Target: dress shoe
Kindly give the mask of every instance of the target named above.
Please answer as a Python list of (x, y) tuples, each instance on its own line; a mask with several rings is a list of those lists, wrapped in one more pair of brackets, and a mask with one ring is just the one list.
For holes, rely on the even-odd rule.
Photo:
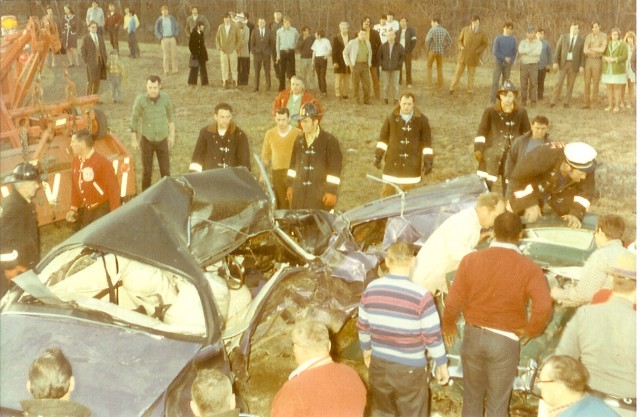
[(565, 104), (567, 103), (563, 104), (564, 109), (565, 108), (569, 108), (569, 104)]
[(551, 108), (555, 107), (555, 103), (551, 103), (550, 106)]
[(589, 109), (590, 107), (591, 106), (586, 104), (582, 106), (582, 109)]
[(259, 92), (259, 90), (260, 89), (257, 88), (253, 89), (253, 92)]

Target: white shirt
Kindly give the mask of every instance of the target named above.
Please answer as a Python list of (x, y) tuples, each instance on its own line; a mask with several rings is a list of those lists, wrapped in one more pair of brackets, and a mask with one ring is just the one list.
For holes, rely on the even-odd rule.
[(474, 206), (460, 211), (444, 221), (427, 240), (420, 250), (416, 258), (416, 263), (412, 275), (412, 281), (424, 286), (434, 294), (437, 289), (447, 293), (446, 274), (457, 269), (462, 258), (474, 250), (480, 238), (481, 226)]
[(383, 43), (384, 45), (387, 41), (387, 30), (389, 27), (387, 24), (383, 25), (378, 24), (374, 25), (373, 29), (379, 33), (382, 45)]
[(311, 49), (314, 53), (314, 57), (326, 57), (330, 55), (332, 51), (332, 47), (330, 41), (326, 38), (322, 38), (320, 39), (316, 39), (312, 45)]

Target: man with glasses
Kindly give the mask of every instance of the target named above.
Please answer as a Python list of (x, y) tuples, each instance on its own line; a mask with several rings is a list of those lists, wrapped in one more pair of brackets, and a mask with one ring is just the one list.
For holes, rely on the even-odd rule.
[(614, 417), (618, 415), (600, 399), (588, 393), (589, 372), (581, 362), (569, 356), (563, 355), (554, 355), (547, 359), (539, 372), (535, 381), (544, 402), (541, 402), (542, 416), (573, 417)]

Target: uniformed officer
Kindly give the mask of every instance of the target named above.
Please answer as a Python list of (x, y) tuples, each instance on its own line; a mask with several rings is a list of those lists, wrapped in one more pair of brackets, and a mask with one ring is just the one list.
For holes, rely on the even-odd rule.
[(104, 156), (95, 151), (93, 147), (93, 138), (88, 130), (82, 130), (73, 134), (70, 145), (74, 156), (72, 164), (72, 181), (70, 209), (67, 213), (66, 220), (72, 224), (79, 220), (80, 228), (84, 227), (121, 206), (120, 190), (113, 166)]
[(287, 197), (291, 205), (290, 209), (316, 209), (331, 210), (337, 202), (337, 194), (341, 179), (342, 161), (342, 154), (338, 140), (331, 134), (321, 129), (319, 125), (319, 120), (322, 115), (317, 104), (312, 101), (302, 106), (299, 114), (294, 116), (300, 123), (303, 133), (298, 136), (294, 144), (290, 165), (287, 175), (288, 179)]
[(201, 129), (194, 150), (191, 163), (189, 167), (190, 171), (199, 172), (210, 169), (244, 166), (250, 171), (250, 151), (248, 138), (245, 132), (232, 121), (233, 113), (232, 105), (226, 103), (218, 103), (214, 109), (214, 122)]
[(516, 213), (524, 213), (525, 222), (533, 222), (537, 220), (545, 203), (556, 213), (568, 222), (568, 227), (579, 228), (595, 194), (595, 188), (596, 150), (588, 144), (581, 142), (566, 143), (552, 142), (541, 146), (532, 151), (516, 165), (509, 179), (510, 188), (514, 191), (509, 197), (510, 209)]
[(4, 295), (9, 288), (9, 281), (21, 273), (34, 267), (40, 259), (40, 244), (35, 205), (33, 201), (41, 182), (41, 178), (37, 168), (28, 163), (20, 163), (14, 169), (12, 173), (5, 179), (4, 184), (13, 184), (13, 189), (7, 197), (3, 199), (0, 220), (0, 267), (4, 276), (0, 281), (0, 297)]
[[(433, 164), (433, 151), (431, 147), (431, 131), (428, 118), (415, 107), (415, 96), (410, 93), (404, 93), (400, 99), (400, 103), (386, 119), (380, 133), (380, 137), (375, 150), (374, 165), (379, 169), (384, 155), (385, 165), (383, 171), (383, 179), (395, 184), (405, 191), (415, 187), (422, 179), (421, 174), (425, 176), (431, 172)], [(385, 183), (379, 196), (383, 197), (395, 194), (395, 188)]]
[(515, 102), (518, 92), (514, 84), (509, 80), (505, 80), (502, 86), (497, 93), (497, 100), (495, 104), (485, 109), (474, 142), (474, 155), (479, 164), (477, 170), (477, 175), (485, 179), (491, 190), (498, 177), (502, 176), (502, 184), (503, 196), (506, 192), (504, 173), (505, 160), (512, 141), (529, 130), (530, 124), (527, 111)]

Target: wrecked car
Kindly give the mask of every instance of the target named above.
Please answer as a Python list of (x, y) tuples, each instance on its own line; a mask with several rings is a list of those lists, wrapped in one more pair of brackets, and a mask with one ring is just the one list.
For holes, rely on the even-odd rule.
[[(487, 191), (483, 181), (475, 176), (462, 177), (366, 204), (342, 215), (313, 210), (273, 211), (272, 200), (245, 168), (228, 168), (165, 178), (117, 210), (86, 227), (54, 248), (35, 268), (14, 279), (15, 286), (0, 302), (0, 415), (21, 415), (19, 401), (31, 397), (25, 386), (29, 365), (48, 347), (60, 347), (72, 364), (77, 385), (72, 398), (92, 409), (93, 415), (190, 416), (190, 387), (198, 369), (209, 367), (220, 369), (239, 385), (247, 380), (251, 353), (264, 348), (272, 355), (290, 351), (289, 330), (296, 320), (310, 315), (324, 321), (335, 334), (355, 317), (360, 297), (366, 284), (377, 277), (385, 246), (396, 240), (423, 241), (450, 215), (475, 204), (477, 195)], [(545, 252), (561, 233), (540, 235), (529, 243), (530, 252)], [(557, 265), (555, 249), (545, 256), (550, 265)], [(587, 250), (576, 251), (576, 257), (586, 259)], [(575, 247), (570, 238), (565, 246)]]
[[(418, 247), (424, 243), (432, 231), (450, 216), (463, 208), (473, 205), (478, 194), (485, 192), (486, 188), (470, 175), (413, 191), (403, 197), (398, 195), (391, 199), (379, 200), (346, 212), (345, 216), (351, 221), (354, 238), (363, 248), (385, 248), (397, 240), (407, 241)], [(586, 215), (581, 229), (570, 229), (559, 216), (547, 215), (532, 224), (526, 224), (520, 246), (522, 252), (537, 263), (543, 269), (550, 287), (574, 285), (579, 270), (596, 247), (593, 232), (597, 223), (597, 216)], [(524, 415), (535, 415), (538, 391), (533, 384), (538, 365), (547, 356), (552, 354), (559, 341), (563, 328), (575, 312), (575, 308), (555, 304), (553, 316), (544, 333), (536, 338), (524, 341), (521, 345), (520, 364), (513, 385), (512, 412), (519, 412)], [(452, 347), (448, 349), (450, 384), (446, 388), (432, 383), (433, 396), (437, 399), (459, 404), (463, 387), (460, 357), (461, 340), (458, 336)], [(436, 201), (440, 196), (442, 204), (449, 198), (450, 204), (428, 208), (422, 207), (419, 202), (425, 198), (419, 196), (427, 189)], [(441, 293), (436, 299), (437, 307), (441, 315), (444, 309), (445, 298)], [(458, 321), (458, 334), (463, 335), (464, 318)], [(447, 275), (449, 287), (454, 277), (454, 272)], [(489, 241), (478, 244), (478, 249), (488, 247)], [(463, 190), (473, 191), (467, 194)]]

